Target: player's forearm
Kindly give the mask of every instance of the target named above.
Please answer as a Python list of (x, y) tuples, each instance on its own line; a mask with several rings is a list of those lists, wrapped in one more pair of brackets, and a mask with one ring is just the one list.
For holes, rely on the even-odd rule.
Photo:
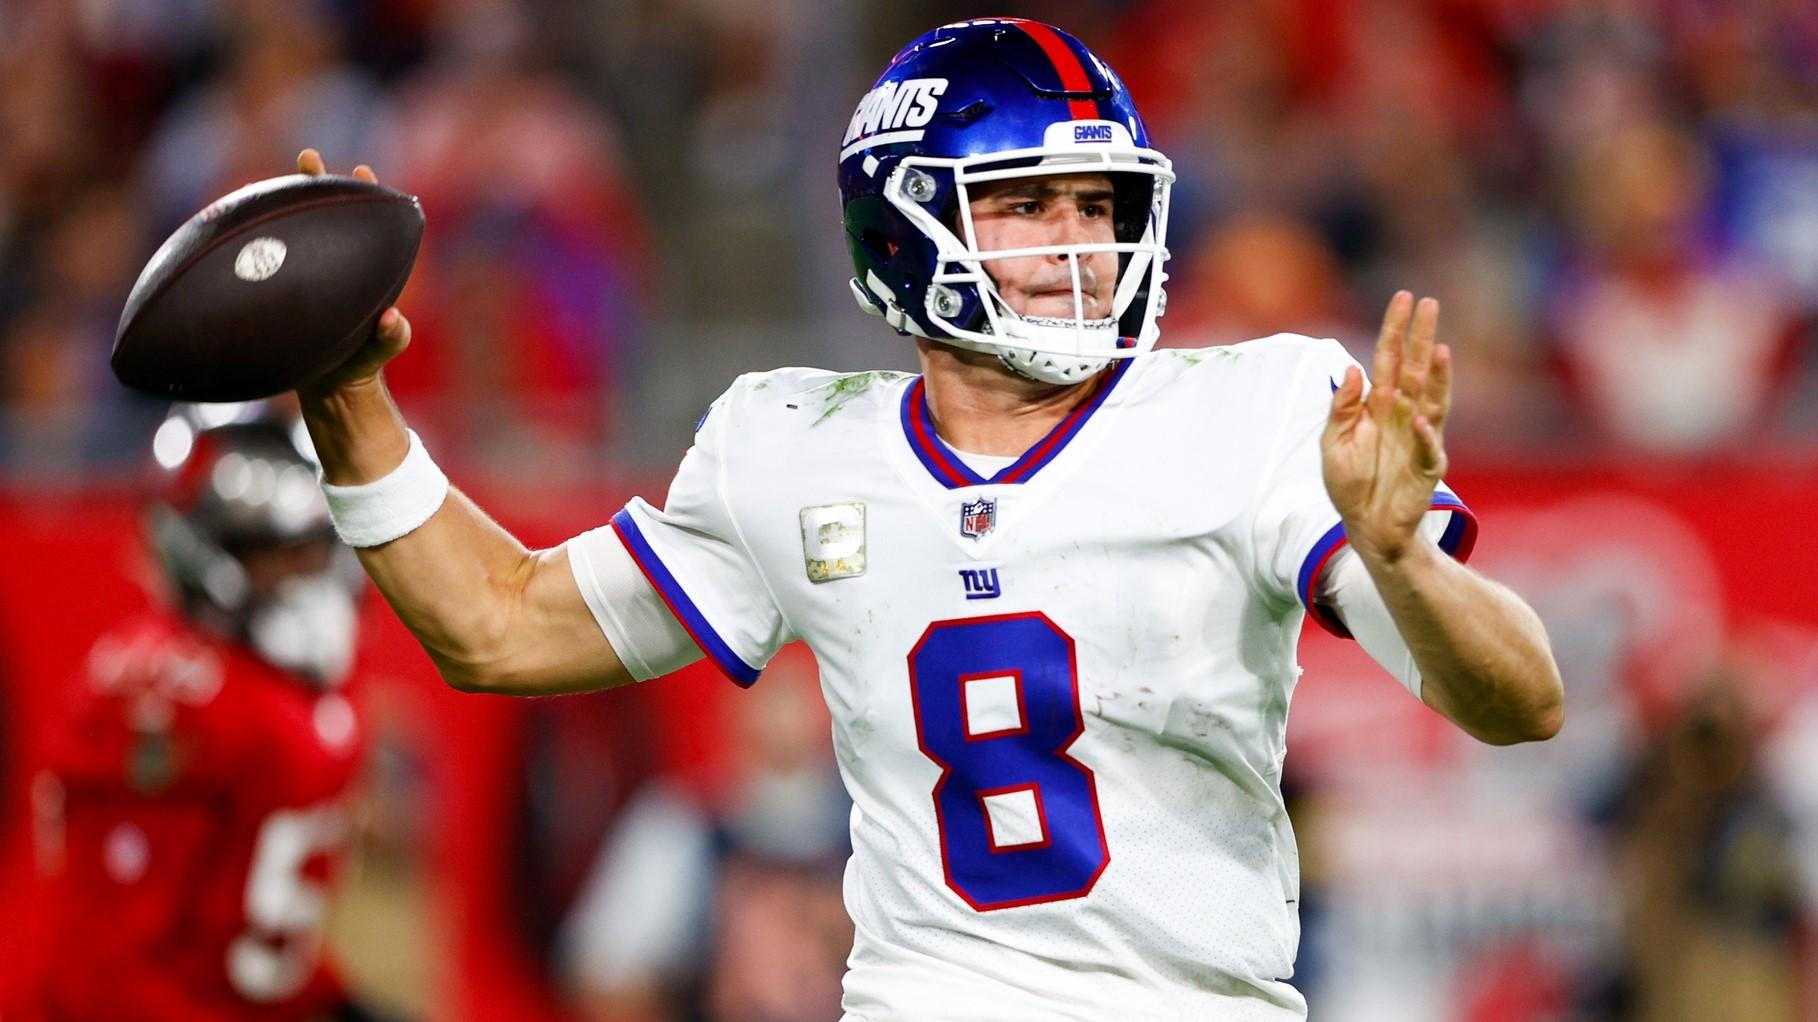
[(1557, 733), (1564, 719), (1563, 687), (1543, 626), (1534, 611), (1513, 592), (1447, 556), (1430, 541), (1421, 540), (1393, 560), (1363, 550), (1359, 552), (1421, 673), (1423, 700), (1476, 738), (1496, 745), (1543, 740)]
[[(453, 489), (441, 507), (417, 530), (391, 542), (357, 551), (364, 568), (387, 600), (453, 685), (461, 686), (476, 661), (488, 660), (485, 623), (499, 619), (489, 608), (499, 577), (510, 578), (529, 553)], [(379, 375), (369, 381), (323, 391), (299, 390), (300, 405), (326, 481), (339, 486), (366, 485), (384, 477), (402, 464), (409, 446), (405, 422)]]
[[(535, 695), (577, 690), (617, 682), (617, 677), (581, 678), (548, 652), (560, 623), (540, 629), (534, 600), (527, 598), (541, 563), (552, 554), (531, 552), (452, 486), (441, 506), (422, 525), (395, 540), (357, 551), (363, 566), (389, 604), (428, 653), (449, 685), (465, 690)], [(404, 420), (385, 391), (381, 377), (370, 386), (344, 387), (327, 394), (300, 394), (305, 417), (328, 483), (363, 486), (387, 475), (403, 461), (408, 445)]]
[(511, 624), (529, 574), (534, 570), (534, 555), (452, 486), (442, 506), (419, 528), (391, 542), (357, 551), (363, 566), (389, 604), (427, 652), (448, 684), (466, 691), (490, 690), (508, 669), (512, 637)]

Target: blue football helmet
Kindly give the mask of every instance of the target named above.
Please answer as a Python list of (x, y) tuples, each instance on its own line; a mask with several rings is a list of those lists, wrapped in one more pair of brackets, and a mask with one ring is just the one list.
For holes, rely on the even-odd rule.
[[(839, 159), (839, 179), (847, 244), (855, 264), (852, 291), (864, 311), (881, 316), (898, 331), (997, 355), (1015, 372), (1044, 382), (1073, 383), (1091, 376), (1115, 358), (1132, 357), (1152, 348), (1164, 306), (1167, 211), (1173, 175), (1168, 158), (1150, 148), (1145, 127), (1125, 86), (1109, 66), (1071, 35), (1039, 22), (1005, 18), (958, 22), (928, 32), (904, 47), (861, 101), (845, 132)], [(973, 226), (969, 188), (988, 182), (1059, 174), (1104, 174), (1112, 181), (1114, 241), (981, 251)], [(1021, 315), (1006, 303), (987, 267), (991, 261), (1034, 256), (1065, 257), (1072, 279), (1072, 316)], [(1116, 252), (1118, 267), (1110, 314), (1087, 318), (1080, 256)]]

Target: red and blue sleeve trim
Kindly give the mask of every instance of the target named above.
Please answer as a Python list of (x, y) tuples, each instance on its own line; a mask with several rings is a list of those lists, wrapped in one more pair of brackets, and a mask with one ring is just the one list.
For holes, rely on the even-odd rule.
[(1059, 455), (1103, 404), (1129, 368), (1132, 359), (1120, 359), (1110, 371), (1093, 384), (1095, 391), (1077, 406), (1041, 440), (1014, 462), (988, 479), (977, 474), (940, 439), (934, 427), (925, 396), (925, 379), (918, 378), (905, 392), (900, 411), (903, 428), (912, 450), (934, 478), (949, 489), (992, 484), (1014, 484), (1026, 482)]
[(1350, 638), (1350, 632), (1329, 608), (1315, 599), (1316, 586), (1328, 563), (1346, 544), (1347, 539), (1342, 522), (1333, 526), (1317, 541), (1304, 559), (1297, 580), (1297, 593), (1309, 616), (1324, 629), (1343, 638)]
[(1460, 562), (1467, 562), (1474, 548), (1478, 534), (1478, 524), (1475, 514), (1455, 495), (1440, 489), (1433, 496), (1431, 510), (1450, 510), (1454, 512), (1438, 542), (1440, 547)]
[[(1346, 543), (1347, 539), (1342, 522), (1333, 526), (1317, 541), (1304, 559), (1297, 580), (1297, 594), (1309, 617), (1326, 630), (1341, 638), (1352, 638), (1351, 633), (1328, 606), (1316, 600), (1317, 584), (1329, 562)], [(1446, 553), (1462, 563), (1467, 562), (1477, 540), (1478, 526), (1475, 514), (1456, 496), (1446, 491), (1435, 491), (1430, 508), (1434, 511), (1447, 510), (1453, 512), (1438, 544)]]
[(674, 616), (697, 645), (722, 673), (741, 687), (749, 687), (757, 681), (761, 669), (746, 664), (719, 635), (646, 540), (629, 511), (622, 508), (611, 520), (611, 526), (635, 562)]

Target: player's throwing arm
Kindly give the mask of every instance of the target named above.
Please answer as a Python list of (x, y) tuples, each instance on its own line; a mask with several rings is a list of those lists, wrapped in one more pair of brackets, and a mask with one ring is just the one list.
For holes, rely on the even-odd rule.
[[(410, 323), (395, 307), (383, 315), (373, 338), (340, 368), (298, 392), (338, 527), (390, 604), (428, 652), (447, 682), (460, 689), (520, 694), (552, 694), (613, 686), (632, 680), (589, 611), (571, 575), (565, 550), (529, 551), (444, 478), (408, 427), (385, 387), (382, 367), (410, 344)], [(304, 150), (297, 159), (300, 172), (316, 176), (327, 171), (315, 150)], [(376, 181), (371, 168), (359, 166), (353, 176)]]

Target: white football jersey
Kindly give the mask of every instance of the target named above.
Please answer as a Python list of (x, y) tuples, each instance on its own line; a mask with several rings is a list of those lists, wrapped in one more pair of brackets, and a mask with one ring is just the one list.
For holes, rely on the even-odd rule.
[[(1270, 1020), (1304, 1018), (1305, 1001), (1289, 983), (1298, 944), (1298, 856), (1279, 788), (1297, 639), (1322, 566), (1344, 539), (1322, 481), (1319, 440), (1334, 388), (1354, 362), (1336, 342), (1283, 335), (1228, 348), (1158, 351), (1108, 370), (1088, 399), (1019, 460), (983, 479), (934, 434), (919, 376), (790, 369), (742, 377), (710, 409), (660, 511), (639, 499), (571, 547), (583, 559), (590, 543), (621, 541), (701, 649), (731, 678), (748, 686), (783, 643), (802, 638), (818, 658), (841, 772), (855, 804), (844, 895), (857, 930), (843, 997), (848, 1020)], [(1476, 526), (1454, 495), (1436, 493), (1447, 549), (1467, 554)]]

